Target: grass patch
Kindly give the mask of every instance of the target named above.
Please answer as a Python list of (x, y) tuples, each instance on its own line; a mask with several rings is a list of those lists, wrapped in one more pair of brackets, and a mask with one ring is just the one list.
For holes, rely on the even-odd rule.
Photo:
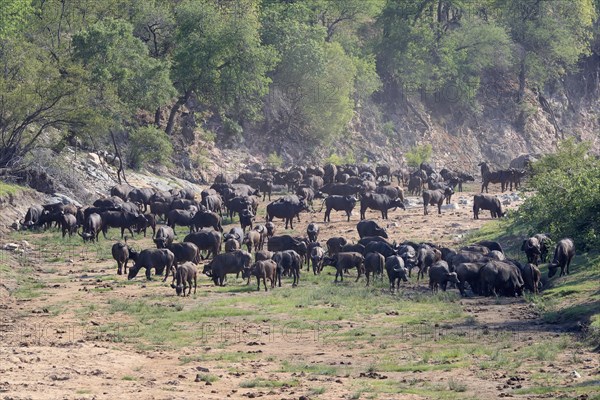
[(24, 190), (26, 190), (26, 188), (18, 185), (0, 181), (0, 197), (4, 197), (10, 195), (14, 195)]
[(448, 386), (451, 391), (458, 392), (466, 392), (467, 390), (467, 385), (461, 382), (456, 381), (453, 379), (451, 377), (448, 383)]
[(268, 380), (259, 378), (255, 378), (255, 379), (244, 381), (240, 383), (240, 388), (258, 388), (256, 387), (265, 388), (271, 388), (290, 387), (294, 387), (299, 384), (299, 380), (288, 380), (282, 381)]
[(196, 380), (203, 382), (206, 382), (211, 383), (215, 382), (219, 379), (218, 376), (217, 376), (213, 374), (198, 374)]
[(277, 372), (295, 373), (299, 373), (303, 372), (315, 375), (336, 376), (342, 374), (341, 369), (337, 367), (333, 366), (315, 363), (316, 364), (298, 363), (292, 363), (288, 361), (284, 361), (281, 365), (281, 368)]
[(247, 353), (240, 351), (235, 352), (217, 352), (201, 354), (193, 356), (183, 356), (179, 358), (181, 364), (186, 364), (194, 362), (222, 361), (229, 363), (235, 363), (249, 360), (253, 360), (257, 358), (258, 354), (251, 353)]
[(314, 387), (316, 388), (311, 388), (309, 392), (311, 396), (312, 395), (320, 395), (325, 393), (326, 391), (327, 390), (323, 387)]
[(126, 375), (122, 377), (121, 380), (128, 381), (137, 381), (137, 377), (135, 377), (130, 375)]

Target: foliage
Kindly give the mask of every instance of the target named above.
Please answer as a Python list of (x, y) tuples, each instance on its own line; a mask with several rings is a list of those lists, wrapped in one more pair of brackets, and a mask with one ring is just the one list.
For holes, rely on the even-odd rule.
[(422, 162), (428, 162), (431, 158), (432, 152), (432, 148), (431, 144), (426, 144), (422, 145), (418, 145), (413, 147), (408, 151), (404, 155), (404, 156), (409, 167), (419, 167)]
[(267, 162), (270, 167), (274, 168), (278, 168), (282, 167), (283, 163), (283, 158), (275, 152), (271, 152), (267, 158)]
[(0, 0), (0, 41), (9, 37), (9, 36), (22, 29), (27, 16), (33, 9), (31, 6), (31, 1), (25, 0)]
[[(600, 3), (596, 0), (549, 1), (527, 0), (486, 0), (479, 2), (440, 0), (407, 1), (391, 0), (219, 1), (215, 0), (149, 1), (117, 0), (85, 1), (0, 0), (0, 134), (4, 144), (0, 151), (0, 174), (22, 167), (49, 128), (55, 128), (94, 147), (110, 144), (109, 133), (124, 132), (148, 123), (146, 116), (154, 115), (154, 125), (173, 135), (182, 106), (202, 117), (203, 129), (226, 133), (223, 138), (240, 138), (246, 128), (262, 131), (275, 147), (288, 143), (311, 147), (329, 146), (346, 132), (355, 113), (378, 115), (403, 103), (405, 110), (416, 110), (411, 102), (422, 101), (424, 106), (449, 115), (479, 114), (483, 109), (478, 103), (491, 75), (512, 78), (504, 87), (515, 92), (521, 119), (537, 111), (537, 103), (523, 97), (526, 89), (541, 93), (559, 83), (581, 60), (599, 49), (598, 18)], [(162, 117), (166, 111), (169, 116), (164, 127)], [(56, 149), (56, 142), (43, 144)], [(52, 141), (65, 140), (56, 134)], [(382, 129), (391, 135), (388, 125)]]
[(144, 43), (133, 35), (133, 26), (126, 21), (107, 19), (93, 25), (88, 29), (78, 34), (73, 38), (74, 52), (74, 59), (82, 62), (84, 67), (90, 74), (90, 85), (97, 89), (97, 101), (101, 102), (109, 110), (117, 113), (121, 112), (120, 107), (124, 108), (123, 112), (132, 112), (139, 108), (153, 109), (167, 102), (175, 94), (169, 76), (168, 64), (150, 57)]
[(129, 136), (129, 152), (127, 160), (130, 167), (135, 169), (139, 169), (148, 163), (165, 165), (169, 164), (173, 149), (168, 137), (164, 131), (152, 126), (135, 129)]
[(500, 21), (510, 34), (517, 50), (515, 68), (520, 74), (521, 91), (525, 84), (525, 79), (529, 81), (533, 88), (541, 88), (547, 81), (558, 79), (575, 66), (580, 57), (589, 54), (593, 22), (597, 17), (593, 0), (553, 1), (521, 0), (497, 0), (495, 4), (501, 16)]
[(0, 148), (0, 172), (3, 168), (12, 169), (21, 166), (26, 155), (37, 145), (37, 141), (48, 127), (61, 128), (71, 126), (80, 120), (78, 111), (77, 96), (81, 94), (81, 89), (78, 85), (78, 77), (82, 71), (75, 68), (60, 68), (52, 62), (50, 55), (46, 53), (39, 54), (35, 45), (15, 38), (0, 41), (0, 60), (2, 72), (0, 76), (0, 137), (2, 144)]
[(289, 5), (270, 5), (263, 18), (263, 37), (266, 43), (275, 47), (279, 55), (280, 61), (273, 75), (273, 81), (265, 106), (268, 126), (270, 130), (276, 130), (288, 137), (301, 138), (317, 143), (330, 141), (341, 133), (351, 118), (354, 104), (351, 98), (354, 88), (354, 80), (356, 76), (356, 68), (351, 57), (346, 53), (339, 43), (326, 41), (327, 31), (321, 26), (316, 26), (306, 21), (310, 12), (306, 5), (299, 4)]
[(469, 3), (440, 1), (410, 2), (398, 0), (389, 0), (378, 20), (382, 32), (377, 51), (382, 76), (399, 88), (408, 101), (417, 92), (434, 95), (431, 99), (448, 105), (471, 106), (478, 92), (482, 73), (493, 68), (501, 68), (507, 64), (510, 57), (511, 45), (510, 39), (504, 28), (500, 26), (493, 20), (486, 17), (487, 5), (483, 4), (480, 13), (468, 8)]
[(341, 156), (336, 153), (332, 153), (324, 162), (326, 163), (330, 163), (335, 165), (338, 166), (346, 164), (352, 164), (356, 163), (356, 159), (352, 150), (350, 150), (343, 156)]
[(267, 92), (270, 79), (266, 74), (270, 71), (277, 60), (272, 48), (261, 43), (259, 33), (258, 9), (248, 1), (232, 3), (233, 9), (221, 8), (212, 1), (184, 1), (176, 10), (177, 29), (175, 35), (172, 76), (181, 95), (188, 97), (192, 94), (207, 108), (223, 114), (233, 116), (237, 119), (258, 119), (262, 102), (261, 99)]
[(558, 150), (555, 154), (545, 156), (533, 164), (533, 173), (529, 183), (532, 189), (536, 191), (535, 195), (527, 199), (519, 209), (516, 218), (516, 223), (528, 227), (532, 233), (547, 232), (555, 239), (569, 237), (574, 240), (578, 249), (596, 248), (600, 243), (600, 160), (588, 154), (590, 143), (577, 143), (571, 139), (560, 143)]

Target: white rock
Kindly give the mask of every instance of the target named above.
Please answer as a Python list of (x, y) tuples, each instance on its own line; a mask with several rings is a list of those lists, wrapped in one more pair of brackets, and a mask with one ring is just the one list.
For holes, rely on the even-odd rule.
[(92, 162), (91, 163), (97, 166), (101, 166), (101, 160), (98, 154), (91, 152), (87, 154), (87, 156), (88, 160)]
[(452, 203), (448, 205), (446, 204), (442, 205), (442, 209), (446, 209), (455, 210), (460, 209), (460, 206), (456, 203)]
[(8, 243), (4, 245), (3, 249), (6, 250), (11, 250), (9, 251), (15, 250), (20, 247), (19, 246), (19, 245), (15, 243)]
[(576, 370), (573, 370), (571, 374), (571, 375), (574, 379), (578, 379), (582, 377), (581, 376)]

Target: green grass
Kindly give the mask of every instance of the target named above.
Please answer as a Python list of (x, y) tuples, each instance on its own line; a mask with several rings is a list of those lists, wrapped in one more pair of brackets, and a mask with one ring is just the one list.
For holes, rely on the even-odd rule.
[(540, 395), (555, 394), (554, 398), (566, 398), (563, 396), (569, 395), (576, 397), (587, 394), (592, 397), (585, 397), (590, 400), (595, 399), (599, 399), (600, 395), (599, 391), (600, 381), (596, 380), (590, 380), (571, 386), (566, 387), (554, 386), (535, 386), (526, 388), (516, 389), (513, 393), (520, 395), (529, 394)]
[(215, 382), (219, 379), (217, 375), (211, 374), (198, 374), (197, 379), (198, 380), (202, 382), (206, 382), (211, 383)]
[(0, 181), (0, 197), (4, 197), (9, 195), (13, 195), (20, 192), (24, 190), (26, 190), (26, 188), (18, 185)]
[(128, 381), (137, 381), (137, 378), (133, 376), (127, 375), (126, 375), (122, 377), (121, 380)]
[(240, 388), (271, 388), (290, 387), (294, 387), (299, 385), (299, 380), (284, 380), (286, 381), (269, 380), (258, 378), (256, 378), (251, 380), (247, 380), (240, 383)]
[(257, 359), (258, 355), (254, 353), (248, 353), (240, 351), (235, 352), (214, 352), (201, 354), (193, 356), (183, 356), (179, 358), (179, 359), (182, 364), (186, 364), (194, 362), (223, 361), (228, 364)]
[(337, 376), (342, 374), (347, 370), (344, 368), (338, 367), (316, 363), (315, 364), (299, 363), (294, 363), (287, 361), (283, 361), (280, 368), (277, 372), (298, 373), (305, 373), (314, 375)]
[(326, 391), (327, 390), (323, 387), (315, 387), (310, 389), (309, 393), (314, 396), (324, 394)]

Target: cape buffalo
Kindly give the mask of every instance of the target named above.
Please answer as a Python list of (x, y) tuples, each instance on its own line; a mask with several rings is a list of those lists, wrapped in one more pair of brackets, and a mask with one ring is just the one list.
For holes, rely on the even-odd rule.
[[(348, 196), (330, 195), (324, 200), (323, 204), (325, 205), (326, 209), (324, 216), (324, 222), (330, 222), (330, 214), (332, 209), (338, 211), (345, 211), (347, 217), (347, 221), (349, 221), (353, 210), (358, 200), (352, 196)], [(320, 213), (323, 207), (321, 207)]]
[(158, 230), (155, 237), (153, 239), (154, 242), (159, 249), (168, 247), (172, 243), (174, 239), (174, 232), (172, 228), (168, 226), (161, 226)]
[(191, 295), (192, 283), (193, 281), (194, 290), (194, 294), (196, 294), (197, 282), (197, 270), (195, 265), (189, 261), (185, 263), (177, 266), (175, 273), (175, 278), (176, 284), (171, 284), (172, 288), (176, 289), (176, 294), (179, 296), (185, 296), (185, 292), (186, 288), (189, 288), (188, 292), (188, 296)]
[(522, 295), (524, 283), (521, 272), (517, 266), (509, 262), (492, 260), (488, 262), (481, 268), (479, 273), (480, 281), (480, 290), (481, 294), (486, 296), (491, 295), (497, 296), (499, 293), (503, 295), (513, 297), (518, 295)]
[(433, 264), (429, 269), (429, 285), (430, 289), (434, 292), (438, 292), (438, 287), (441, 287), (443, 291), (446, 291), (446, 287), (448, 282), (452, 282), (458, 284), (459, 282), (456, 272), (450, 272), (447, 262), (440, 260)]
[(83, 233), (80, 233), (81, 238), (82, 236), (84, 242), (90, 241), (94, 241), (98, 242), (98, 237), (100, 232), (102, 228), (102, 219), (100, 215), (95, 213), (91, 213), (85, 220), (83, 224)]
[(358, 222), (356, 227), (360, 238), (371, 236), (377, 236), (382, 237), (387, 239), (388, 237), (386, 230), (378, 225), (374, 220), (362, 220)]
[(556, 246), (554, 254), (554, 258), (552, 262), (548, 267), (548, 277), (550, 278), (554, 276), (560, 266), (560, 272), (559, 276), (568, 275), (569, 273), (569, 268), (571, 261), (575, 254), (575, 246), (573, 240), (567, 238), (559, 241)]
[(267, 291), (266, 279), (269, 279), (271, 285), (271, 289), (275, 288), (275, 284), (277, 273), (277, 265), (275, 261), (271, 260), (266, 260), (264, 261), (257, 261), (251, 266), (253, 267), (245, 268), (242, 275), (243, 278), (248, 278), (251, 276), (255, 276), (257, 279), (257, 283), (258, 285), (257, 290), (260, 291), (260, 279), (262, 278), (265, 291)]
[(394, 289), (399, 290), (400, 281), (408, 282), (407, 276), (408, 272), (407, 268), (404, 267), (404, 260), (399, 256), (390, 256), (385, 259), (385, 267), (387, 272), (390, 285), (390, 289), (393, 293)]
[(437, 205), (438, 210), (438, 214), (441, 214), (441, 207), (445, 199), (453, 195), (453, 190), (447, 186), (445, 189), (428, 190), (424, 190), (422, 194), (423, 199), (424, 211), (424, 215), (428, 215), (427, 205)]
[(172, 266), (175, 260), (174, 254), (169, 249), (147, 249), (140, 252), (133, 266), (129, 269), (128, 280), (130, 280), (134, 278), (142, 267), (146, 269), (146, 279), (151, 281), (151, 269), (155, 267), (156, 275), (162, 275), (165, 269), (169, 270)]
[(127, 264), (130, 258), (134, 262), (137, 260), (138, 254), (134, 249), (130, 247), (125, 243), (118, 242), (113, 245), (111, 249), (112, 255), (116, 262), (118, 267), (117, 274), (120, 275), (124, 272), (127, 273)]
[(252, 258), (250, 253), (242, 250), (237, 250), (232, 252), (219, 254), (215, 255), (209, 264), (206, 265), (203, 272), (207, 275), (211, 277), (215, 285), (220, 286), (224, 286), (227, 273), (228, 274), (234, 273), (238, 275), (242, 272), (244, 268), (250, 265)]
[(364, 269), (363, 266), (364, 258), (362, 254), (351, 252), (345, 253), (341, 252), (336, 254), (331, 257), (325, 257), (323, 260), (323, 266), (330, 265), (336, 267), (336, 274), (335, 278), (334, 283), (338, 281), (338, 275), (343, 283), (343, 274), (345, 270), (349, 270), (351, 268), (357, 268), (357, 275), (356, 282), (358, 281)]
[(502, 208), (500, 201), (497, 197), (493, 195), (483, 194), (475, 194), (473, 201), (473, 207), (474, 219), (479, 219), (479, 210), (490, 210), (492, 218), (498, 218), (503, 217), (505, 213)]
[(388, 209), (398, 207), (402, 209), (406, 209), (403, 202), (400, 198), (393, 199), (388, 196), (384, 194), (370, 193), (365, 193), (361, 198), (360, 216), (361, 220), (365, 220), (365, 213), (367, 209), (379, 210), (381, 213), (383, 219), (388, 219)]
[[(218, 231), (210, 230), (202, 230), (189, 234), (184, 238), (184, 242), (189, 242), (193, 243), (197, 246), (199, 250), (208, 250), (206, 257), (207, 258), (212, 255), (213, 257), (220, 253), (220, 249), (222, 240), (222, 235)], [(203, 259), (202, 255), (200, 255), (200, 259)]]

